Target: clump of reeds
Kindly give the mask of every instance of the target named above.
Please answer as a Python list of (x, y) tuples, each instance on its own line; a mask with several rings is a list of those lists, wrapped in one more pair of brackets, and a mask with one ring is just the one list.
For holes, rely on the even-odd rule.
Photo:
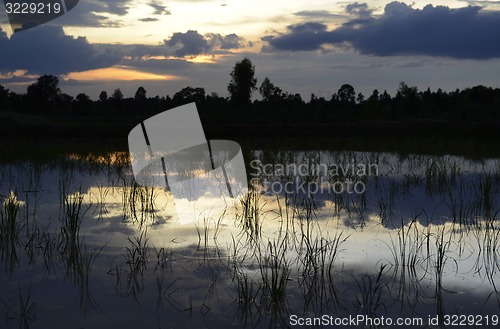
[(250, 237), (257, 238), (260, 236), (262, 223), (262, 219), (261, 215), (264, 205), (260, 200), (261, 196), (260, 192), (254, 190), (250, 190), (241, 200), (241, 212), (236, 216), (238, 217), (243, 229), (247, 232)]
[(22, 229), (22, 225), (19, 219), (19, 211), (21, 203), (14, 192), (10, 192), (8, 196), (3, 199), (2, 205), (0, 208), (0, 260), (6, 265), (6, 269), (10, 274), (19, 263), (19, 258), (17, 252), (17, 246), (20, 244), (19, 235)]
[(126, 180), (123, 180), (122, 193), (122, 203), (124, 220), (131, 219), (133, 223), (138, 223), (140, 228), (149, 221), (150, 223), (154, 223), (156, 218), (156, 208), (155, 204), (157, 195), (154, 187), (146, 187), (140, 186), (134, 181), (129, 184), (127, 184)]
[(255, 304), (258, 295), (262, 287), (260, 286), (250, 278), (249, 279), (248, 275), (239, 269), (236, 272), (235, 278), (238, 297), (237, 300), (239, 304), (248, 305)]
[(271, 301), (273, 307), (280, 308), (284, 307), (284, 305), (286, 294), (286, 289), (290, 273), (290, 268), (286, 256), (287, 244), (285, 238), (281, 241), (269, 241), (265, 253), (260, 255), (258, 260), (263, 286), (263, 296)]
[(415, 219), (406, 225), (402, 225), (400, 229), (397, 230), (397, 241), (391, 240), (392, 245), (391, 247), (391, 251), (393, 255), (393, 264), (397, 270), (400, 266), (405, 271), (415, 273), (416, 266), (423, 262), (422, 252), (425, 244), (425, 235), (421, 232), (419, 230), (417, 226), (417, 220)]
[(380, 316), (381, 311), (387, 312), (387, 306), (383, 299), (384, 293), (390, 293), (390, 288), (387, 283), (383, 281), (384, 270), (388, 264), (382, 264), (376, 277), (365, 275), (358, 281), (355, 277), (355, 281), (359, 290), (359, 294), (356, 297), (355, 305), (359, 312), (374, 317)]
[(21, 291), (20, 285), (19, 288), (19, 301), (20, 305), (19, 316), (19, 320), (20, 328), (24, 329), (28, 329), (30, 327), (29, 322), (36, 321), (36, 303), (32, 301), (31, 288), (31, 282), (26, 296)]

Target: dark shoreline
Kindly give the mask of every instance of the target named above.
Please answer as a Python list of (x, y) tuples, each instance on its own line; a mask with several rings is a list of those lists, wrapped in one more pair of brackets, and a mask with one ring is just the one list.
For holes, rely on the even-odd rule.
[[(239, 142), (244, 150), (264, 149), (269, 150), (343, 150), (398, 153), (403, 157), (409, 154), (458, 155), (478, 159), (492, 157), (500, 157), (500, 122), (455, 122), (433, 121), (372, 121), (368, 122), (349, 122), (325, 124), (288, 124), (232, 125), (204, 126), (207, 139), (227, 139)], [(116, 123), (104, 122), (77, 122), (73, 121), (26, 125), (14, 124), (0, 126), (0, 148), (5, 155), (13, 152), (22, 154), (29, 150), (33, 152), (59, 152), (63, 151), (84, 152), (128, 151), (127, 137), (129, 132), (137, 123), (127, 122)]]
[(495, 121), (491, 122), (455, 122), (422, 120), (417, 121), (379, 121), (345, 122), (322, 124), (270, 124), (248, 125), (229, 125), (211, 126), (206, 129), (206, 133), (212, 138), (237, 137), (330, 137), (423, 137), (462, 138), (467, 137), (476, 138), (495, 139), (500, 141), (500, 122)]
[[(255, 138), (282, 137), (307, 137), (330, 138), (361, 137), (371, 138), (376, 137), (432, 137), (457, 139), (465, 139), (469, 138), (500, 141), (500, 121), (476, 122), (454, 122), (431, 120), (418, 120), (414, 121), (375, 121), (341, 122), (321, 124), (313, 123), (259, 124), (244, 124), (204, 125), (205, 133), (208, 139)], [(53, 122), (41, 124), (0, 124), (0, 136), (1, 140), (14, 139), (99, 139), (103, 138), (126, 139), (129, 132), (138, 122), (109, 122), (71, 121), (69, 122)]]

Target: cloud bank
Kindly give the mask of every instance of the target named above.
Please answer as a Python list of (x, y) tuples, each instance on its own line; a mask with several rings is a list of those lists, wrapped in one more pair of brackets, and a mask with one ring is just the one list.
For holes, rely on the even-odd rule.
[(66, 35), (60, 26), (41, 26), (36, 28), (13, 34), (9, 40), (6, 35), (0, 28), (0, 32), (0, 71), (6, 72), (10, 72), (18, 70), (26, 70), (30, 73), (35, 74), (54, 74), (58, 75), (76, 71), (82, 71), (112, 66), (120, 61), (122, 57), (120, 54), (112, 51), (105, 52), (93, 45), (89, 44), (86, 38), (82, 37), (75, 38), (71, 36)]
[(231, 34), (224, 36), (220, 34), (212, 33), (204, 35), (199, 34), (197, 31), (190, 30), (185, 33), (178, 32), (173, 34), (171, 38), (164, 41), (166, 46), (172, 47), (176, 56), (180, 57), (197, 55), (210, 53), (218, 49), (226, 50), (239, 48), (243, 46), (243, 39), (235, 34)]
[(378, 17), (373, 16), (372, 10), (365, 4), (351, 4), (346, 7), (346, 12), (356, 17), (337, 28), (329, 31), (324, 23), (311, 22), (287, 27), (288, 31), (283, 34), (264, 38), (274, 50), (300, 51), (307, 50), (311, 51), (322, 49), (325, 45), (342, 46), (348, 45), (361, 54), (381, 56), (410, 55), (422, 55), (463, 59), (487, 59), (500, 57), (500, 12), (490, 11), (482, 11), (481, 7), (473, 6), (455, 9), (443, 6), (436, 6), (428, 5), (422, 9), (415, 9), (403, 3), (393, 2), (386, 6), (383, 14)]
[(244, 46), (244, 39), (235, 34), (222, 35), (217, 33), (200, 34), (196, 31), (178, 32), (157, 45), (90, 44), (85, 37), (75, 37), (65, 34), (61, 26), (44, 25), (33, 29), (13, 34), (9, 39), (4, 31), (0, 30), (0, 73), (6, 73), (24, 70), (28, 74), (47, 74), (62, 75), (72, 72), (79, 72), (110, 67), (114, 65), (131, 65), (139, 68), (152, 66), (165, 69), (182, 66), (183, 58), (187, 56), (206, 55), (225, 53)]

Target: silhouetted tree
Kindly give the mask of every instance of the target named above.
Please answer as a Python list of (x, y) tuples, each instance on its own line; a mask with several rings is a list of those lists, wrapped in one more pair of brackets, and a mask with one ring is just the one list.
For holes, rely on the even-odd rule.
[(108, 95), (106, 91), (101, 91), (100, 95), (99, 96), (99, 100), (102, 102), (106, 102), (108, 99)]
[(380, 97), (380, 101), (385, 103), (389, 103), (390, 102), (392, 98), (391, 97), (387, 92), (385, 89), (384, 92)]
[(373, 120), (382, 119), (383, 117), (382, 112), (382, 108), (381, 104), (379, 100), (379, 92), (376, 88), (367, 100), (362, 103), (362, 109), (361, 116), (363, 120)]
[(292, 97), (291, 95), (293, 102), (297, 105), (303, 105), (304, 101), (302, 99), (301, 95), (299, 93), (295, 93)]
[(91, 101), (89, 96), (84, 93), (81, 93), (76, 96), (76, 101), (80, 103), (89, 103)]
[(407, 99), (415, 99), (419, 97), (418, 95), (418, 91), (417, 87), (410, 87), (404, 82), (400, 82), (396, 97), (399, 97)]
[(0, 85), (0, 111), (4, 111), (7, 110), (8, 92), (8, 90), (4, 88), (4, 87)]
[(343, 84), (338, 91), (337, 94), (338, 99), (342, 104), (347, 105), (352, 105), (355, 103), (355, 99), (356, 95), (354, 87), (348, 84)]
[(263, 98), (264, 101), (268, 101), (277, 100), (281, 99), (284, 96), (282, 90), (271, 82), (270, 82), (269, 78), (266, 77), (259, 88), (259, 92)]
[(135, 97), (134, 97), (136, 101), (142, 101), (146, 100), (146, 91), (142, 86), (138, 88), (135, 94)]
[(417, 87), (412, 87), (408, 86), (405, 82), (400, 82), (398, 90), (394, 102), (395, 100), (396, 117), (414, 117), (418, 116), (418, 110), (421, 106), (420, 97)]
[(200, 87), (193, 87), (190, 86), (186, 87), (174, 94), (173, 98), (173, 102), (178, 105), (185, 104), (193, 102), (195, 102), (199, 105), (205, 101), (205, 89)]
[(251, 62), (248, 58), (245, 58), (241, 61), (236, 63), (230, 75), (231, 75), (232, 79), (228, 86), (228, 90), (230, 94), (231, 101), (239, 105), (241, 105), (249, 103), (251, 98), (252, 93), (256, 88), (257, 80), (258, 79), (254, 78), (255, 72), (255, 68)]
[(356, 99), (356, 101), (359, 105), (360, 104), (364, 101), (364, 95), (361, 93), (359, 93)]
[(111, 97), (116, 101), (122, 101), (123, 99), (123, 95), (120, 89), (118, 88), (117, 90), (116, 88)]
[(64, 106), (68, 106), (74, 99), (74, 97), (65, 93), (63, 93), (60, 97), (60, 103)]
[(80, 93), (76, 96), (74, 104), (74, 110), (75, 114), (82, 115), (89, 115), (91, 110), (92, 102), (89, 96), (84, 93)]
[(370, 101), (374, 102), (378, 102), (379, 100), (379, 92), (376, 88), (374, 91), (373, 89), (372, 95), (367, 99)]
[(44, 113), (47, 113), (59, 98), (61, 92), (58, 86), (59, 82), (57, 76), (48, 75), (44, 75), (39, 77), (37, 81), (29, 86), (27, 90), (27, 97), (31, 102), (34, 107), (40, 107)]
[(379, 98), (379, 101), (382, 107), (382, 116), (387, 119), (391, 119), (393, 117), (392, 100), (391, 96), (387, 92), (385, 89), (384, 92)]

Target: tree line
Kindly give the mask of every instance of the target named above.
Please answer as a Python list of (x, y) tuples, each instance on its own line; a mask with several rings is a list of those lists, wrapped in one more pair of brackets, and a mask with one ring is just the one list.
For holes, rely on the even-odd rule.
[[(433, 91), (429, 89), (422, 91), (401, 81), (395, 97), (385, 91), (381, 92), (376, 89), (368, 96), (356, 92), (354, 87), (348, 84), (341, 85), (339, 89), (333, 92), (330, 98), (318, 97), (313, 94), (305, 101), (300, 94), (288, 93), (274, 84), (266, 77), (259, 86), (255, 74), (255, 67), (247, 57), (235, 64), (230, 75), (231, 79), (228, 85), (228, 97), (222, 97), (214, 93), (207, 94), (203, 87), (187, 86), (173, 95), (148, 97), (147, 92), (143, 87), (139, 87), (133, 97), (125, 98), (120, 89), (114, 90), (110, 95), (105, 91), (101, 92), (98, 100), (94, 101), (86, 93), (81, 93), (74, 97), (60, 91), (58, 77), (51, 75), (44, 75), (28, 87), (26, 94), (19, 94), (8, 90), (0, 85), (0, 110), (59, 118), (84, 117), (114, 120), (134, 120), (151, 116), (167, 109), (191, 102), (196, 102), (202, 118), (206, 123), (215, 125), (234, 124), (270, 124), (333, 123), (337, 122), (423, 120), (466, 121), (488, 121), (500, 119), (500, 89), (480, 86), (447, 92), (440, 89)], [(256, 92), (260, 93), (261, 99), (252, 101), (252, 96)]]

